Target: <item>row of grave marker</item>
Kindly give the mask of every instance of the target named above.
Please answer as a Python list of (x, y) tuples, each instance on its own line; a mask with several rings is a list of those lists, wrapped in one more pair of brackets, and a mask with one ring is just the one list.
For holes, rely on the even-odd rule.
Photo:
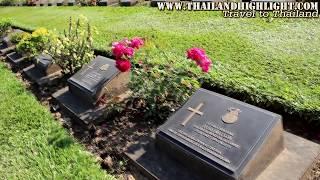
[[(282, 116), (228, 97), (204, 89), (200, 89), (191, 96), (189, 100), (162, 125), (158, 129), (155, 136), (150, 136), (151, 140), (146, 141), (142, 140), (137, 145), (144, 145), (138, 149), (135, 144), (128, 148), (126, 155), (147, 175), (153, 179), (248, 179), (256, 179), (269, 165), (274, 166), (280, 162), (272, 163), (278, 155), (285, 157), (284, 147), (293, 154), (297, 154), (295, 149), (288, 148), (284, 141), (282, 125)], [(67, 80), (68, 86), (59, 90), (52, 95), (59, 103), (63, 110), (75, 118), (89, 124), (103, 116), (105, 106), (97, 105), (100, 99), (111, 99), (127, 92), (126, 86), (129, 81), (130, 72), (122, 73), (118, 71), (113, 60), (102, 56), (98, 56)], [(48, 86), (62, 77), (61, 68), (54, 64), (52, 57), (44, 54), (37, 56), (31, 64), (23, 64), (23, 55), (13, 52), (16, 46), (10, 42), (9, 36), (3, 38), (0, 50), (1, 55), (6, 55), (8, 60), (16, 67), (28, 66), (22, 70), (31, 80), (41, 86)], [(302, 141), (291, 136), (288, 142)], [(283, 175), (275, 173), (276, 179), (282, 179)], [(292, 173), (294, 178), (299, 179), (297, 174)], [(288, 158), (284, 163), (292, 163)], [(316, 154), (307, 158), (315, 158)], [(319, 149), (319, 145), (312, 147)], [(300, 171), (305, 173), (305, 168)]]
[[(25, 3), (18, 3), (14, 5), (19, 6), (73, 6), (77, 5), (76, 1), (74, 0), (64, 1), (66, 0), (57, 0), (59, 1), (51, 0), (38, 0), (40, 1), (33, 2), (29, 4)], [(99, 6), (107, 6), (119, 4), (122, 6), (132, 6), (138, 3), (138, 0), (101, 0), (97, 2), (98, 7)], [(80, 3), (80, 5), (84, 6), (88, 5), (85, 3)]]

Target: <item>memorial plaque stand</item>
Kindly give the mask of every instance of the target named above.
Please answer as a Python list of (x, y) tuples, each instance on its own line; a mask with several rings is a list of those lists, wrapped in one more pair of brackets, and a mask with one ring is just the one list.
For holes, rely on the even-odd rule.
[(15, 49), (15, 45), (11, 42), (10, 38), (10, 34), (13, 33), (22, 33), (23, 31), (18, 29), (14, 29), (13, 31), (4, 37), (2, 38), (2, 42), (0, 46), (0, 56), (2, 56), (13, 51)]
[[(314, 163), (317, 162), (320, 150), (320, 145), (317, 144), (287, 132), (284, 132), (284, 149), (266, 169), (260, 173), (256, 180), (305, 180), (309, 174)], [(146, 177), (151, 180), (183, 180), (205, 180), (205, 179), (186, 168), (183, 163), (178, 162), (159, 149), (155, 142), (155, 133), (150, 137), (141, 137), (139, 141), (130, 146), (125, 154), (130, 161), (128, 162), (132, 165)]]
[(9, 46), (6, 44), (2, 43), (0, 47), (0, 56), (2, 56), (8, 53), (13, 51), (15, 48), (15, 46), (13, 45)]
[(127, 84), (129, 81), (130, 72), (121, 73), (115, 66), (115, 61), (101, 56), (99, 56), (96, 58), (87, 65), (86, 65), (79, 71), (75, 75), (68, 79), (68, 87), (62, 89), (53, 94), (53, 96), (59, 103), (61, 107), (71, 115), (76, 118), (81, 120), (87, 124), (98, 119), (103, 113), (106, 105), (98, 106), (99, 101), (102, 99), (108, 102), (111, 100), (116, 99), (116, 97), (123, 95), (127, 90)]
[(6, 55), (6, 56), (9, 62), (16, 67), (22, 67), (28, 64), (27, 59), (27, 58), (19, 53), (15, 52), (12, 52)]
[[(127, 155), (132, 159), (134, 163), (142, 168), (146, 174), (154, 174), (151, 176), (160, 177), (163, 175), (169, 177), (174, 175), (173, 169), (178, 164), (182, 165), (181, 169), (187, 169), (195, 176), (190, 179), (196, 179), (198, 176), (201, 179), (228, 179), (232, 180), (247, 179), (255, 179), (264, 172), (269, 165), (273, 163), (278, 154), (283, 154), (284, 143), (281, 116), (270, 112), (204, 89), (200, 89), (194, 93), (186, 103), (168, 119), (166, 123), (159, 127), (156, 133), (156, 138), (152, 138), (148, 145), (138, 148), (130, 148), (136, 150), (140, 153), (138, 153), (129, 149)], [(153, 154), (156, 158), (160, 154), (167, 160), (173, 161), (173, 168), (163, 164), (155, 160), (151, 166), (152, 161), (148, 153)], [(288, 149), (291, 145), (293, 137), (289, 135), (285, 145)], [(316, 153), (309, 156), (313, 158), (318, 155)], [(293, 148), (292, 151), (300, 151)]]
[(53, 60), (51, 56), (44, 54), (43, 54), (36, 57), (35, 60), (34, 64), (22, 70), (33, 82), (40, 86), (47, 85), (51, 85), (55, 84), (57, 80), (59, 80), (62, 76), (62, 69), (57, 65), (53, 63)]

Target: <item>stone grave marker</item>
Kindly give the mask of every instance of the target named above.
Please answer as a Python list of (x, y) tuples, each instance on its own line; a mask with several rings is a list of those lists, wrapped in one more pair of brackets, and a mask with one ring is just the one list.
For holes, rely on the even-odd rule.
[(206, 177), (216, 177), (222, 179), (253, 179), (282, 151), (283, 147), (282, 127), (281, 116), (250, 106), (246, 104), (230, 100), (206, 90), (200, 89), (195, 93), (185, 105), (172, 116), (168, 120), (165, 124), (160, 127), (157, 134), (157, 141), (160, 145), (159, 147), (169, 154), (174, 154), (176, 158), (187, 165), (191, 169)]
[(56, 3), (57, 6), (63, 6), (64, 4), (64, 0), (57, 0)]
[(47, 85), (51, 85), (55, 83), (61, 76), (62, 78), (62, 74), (61, 72), (62, 70), (57, 64), (53, 63), (53, 59), (50, 55), (44, 54), (42, 54), (34, 58), (34, 64), (31, 65), (23, 70), (24, 73), (34, 82), (38, 85), (40, 86)]
[(119, 0), (101, 0), (97, 3), (99, 7), (100, 6), (105, 6), (114, 5), (119, 3)]
[(53, 6), (55, 4), (54, 0), (48, 0), (48, 4), (46, 5), (50, 6)]
[(115, 66), (115, 61), (105, 57), (99, 56), (86, 65), (74, 75), (68, 79), (68, 87), (62, 89), (53, 94), (54, 97), (65, 110), (75, 117), (87, 123), (95, 120), (101, 116), (104, 110), (104, 106), (97, 106), (98, 102), (104, 99), (107, 101), (118, 96), (127, 91), (127, 87), (126, 86), (129, 81), (129, 72), (121, 73)]
[(48, 5), (49, 1), (50, 0), (40, 0), (40, 6), (43, 6)]
[(72, 6), (76, 5), (76, 4), (75, 0), (68, 0), (68, 4), (67, 2), (68, 6)]
[(15, 49), (15, 45), (11, 42), (10, 35), (13, 33), (23, 33), (23, 31), (18, 29), (14, 29), (13, 31), (2, 38), (0, 48), (0, 56), (2, 56), (8, 53), (13, 51)]
[(24, 65), (22, 64), (27, 64), (26, 60), (27, 58), (21, 54), (17, 52), (12, 52), (8, 54), (7, 53), (6, 57), (9, 62), (16, 67), (19, 67)]
[(120, 5), (123, 6), (132, 6), (138, 3), (138, 0), (120, 0)]
[[(212, 179), (223, 180), (254, 179), (263, 177), (271, 173), (275, 179), (285, 179), (284, 176), (292, 176), (288, 179), (299, 179), (317, 157), (319, 152), (320, 148), (309, 141), (304, 142), (312, 147), (312, 151), (317, 153), (296, 154), (300, 151), (299, 145), (294, 142), (301, 143), (301, 140), (292, 135), (286, 135), (284, 142), (281, 116), (262, 109), (204, 89), (198, 89), (186, 103), (167, 120), (164, 124), (159, 127), (155, 135), (140, 141), (130, 147), (126, 153), (133, 163), (147, 176), (152, 179), (200, 179)], [(277, 169), (280, 163), (282, 165), (286, 163), (301, 169), (296, 173), (288, 174), (277, 172), (272, 173), (269, 169)], [(305, 159), (309, 162), (300, 167), (297, 159)], [(282, 159), (287, 158), (288, 154), (291, 154), (292, 159)], [(290, 152), (283, 150), (285, 146)], [(287, 171), (290, 172), (289, 165)]]

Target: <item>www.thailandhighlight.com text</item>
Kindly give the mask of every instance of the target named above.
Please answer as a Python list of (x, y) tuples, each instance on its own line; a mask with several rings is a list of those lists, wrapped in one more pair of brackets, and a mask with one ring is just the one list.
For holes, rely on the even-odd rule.
[(224, 17), (229, 18), (253, 18), (257, 17), (266, 18), (270, 17), (279, 18), (319, 18), (319, 2), (213, 2), (203, 1), (199, 1), (193, 1), (189, 2), (183, 1), (161, 1), (157, 2), (158, 9), (162, 11), (166, 10), (171, 11), (175, 10), (178, 11), (222, 11)]

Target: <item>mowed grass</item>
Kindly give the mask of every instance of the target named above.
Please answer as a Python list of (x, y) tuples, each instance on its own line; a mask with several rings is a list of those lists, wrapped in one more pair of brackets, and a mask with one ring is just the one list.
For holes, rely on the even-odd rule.
[(91, 179), (113, 179), (113, 177), (106, 174), (95, 161), (93, 156), (86, 152), (82, 146), (75, 142), (56, 121), (54, 121), (49, 111), (38, 103), (36, 99), (30, 92), (26, 91), (22, 85), (10, 71), (4, 68), (3, 62), (0, 62), (0, 139), (0, 179)]
[[(294, 112), (306, 117), (310, 120), (320, 120), (320, 19), (273, 19), (270, 23), (265, 19), (258, 18), (252, 19), (227, 19), (222, 17), (220, 12), (177, 12), (159, 11), (155, 8), (141, 6), (139, 7), (14, 7), (0, 9), (0, 16), (12, 18), (17, 26), (33, 29), (39, 27), (45, 27), (51, 29), (56, 29), (61, 32), (67, 25), (67, 20), (69, 16), (77, 17), (82, 14), (87, 17), (100, 33), (94, 37), (96, 49), (106, 49), (112, 41), (119, 40), (125, 37), (141, 36), (147, 38), (147, 44), (143, 51), (144, 55), (139, 58), (145, 58), (156, 63), (166, 63), (169, 58), (176, 61), (175, 67), (185, 67), (185, 50), (194, 46), (204, 48), (214, 62), (214, 68), (208, 81), (213, 86), (220, 87), (232, 94), (247, 94), (249, 99), (264, 106), (279, 104), (289, 113)], [(199, 69), (193, 69), (200, 74)]]

